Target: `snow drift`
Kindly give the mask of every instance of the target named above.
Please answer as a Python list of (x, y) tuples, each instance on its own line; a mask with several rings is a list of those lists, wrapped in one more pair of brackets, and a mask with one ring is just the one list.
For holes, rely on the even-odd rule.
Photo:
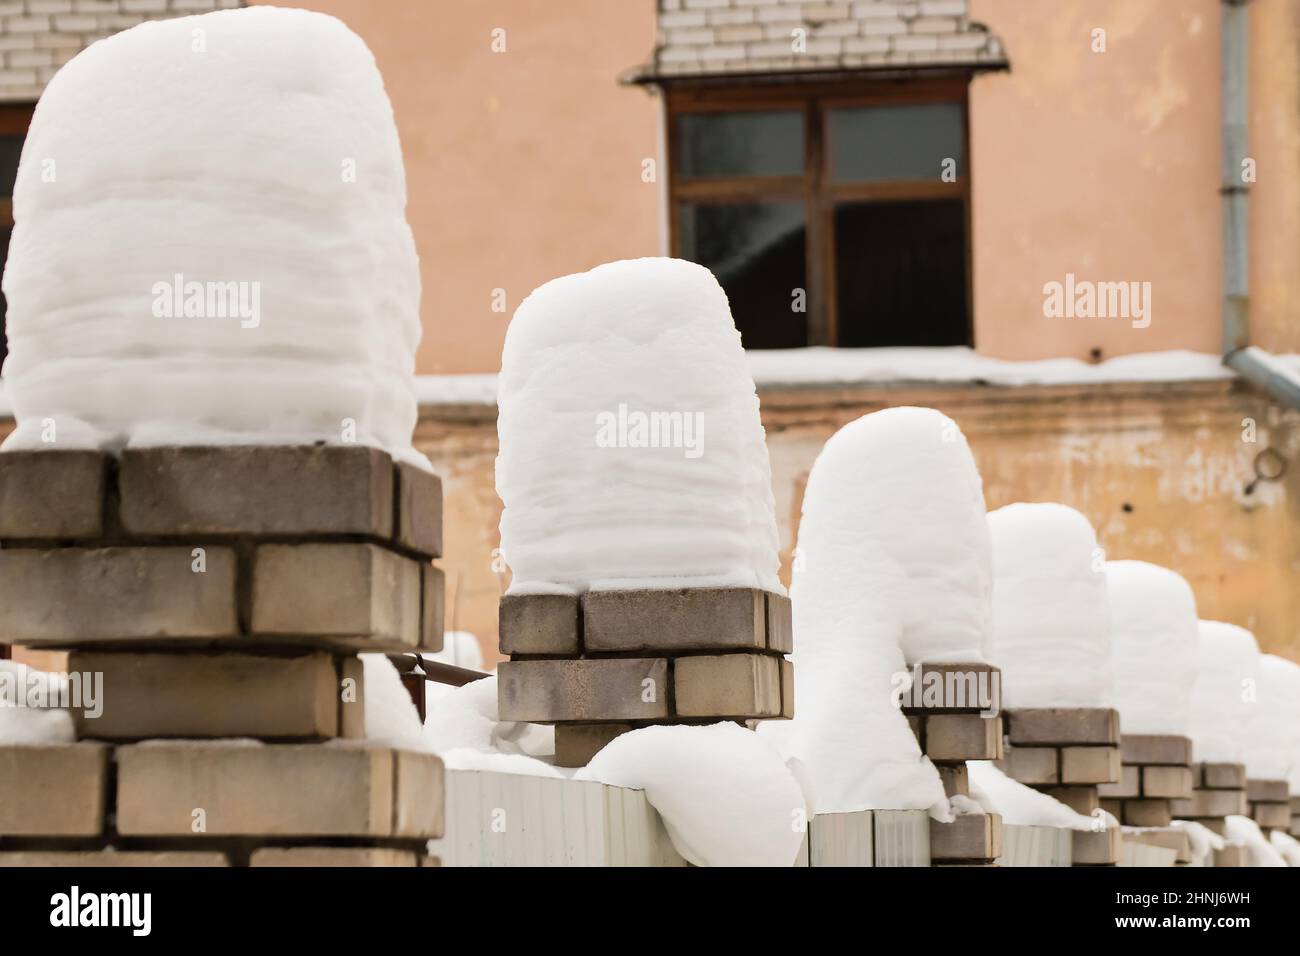
[(1113, 687), (1109, 615), (1104, 569), (1093, 528), (1078, 511), (1056, 503), (1016, 503), (999, 509), (987, 515), (992, 537), (994, 578), (993, 605), (995, 660), (1002, 670), (1003, 703), (1006, 708), (1076, 707), (1111, 707)]
[(789, 866), (793, 865), (802, 842), (808, 810), (799, 781), (777, 752), (756, 734), (731, 722), (704, 726), (655, 726), (624, 733), (601, 750), (574, 778), (645, 790), (647, 801), (660, 813), (676, 851), (687, 861), (700, 866)]
[(985, 811), (999, 813), (1006, 824), (1026, 826), (1044, 826), (1086, 831), (1093, 829), (1097, 822), (1094, 818), (1079, 813), (1047, 794), (1033, 789), (1009, 777), (990, 761), (967, 761), (971, 796)]
[(143, 445), (173, 443), (357, 442), (373, 445), (428, 468), (409, 443), (416, 416), (412, 363), (420, 334), (418, 261), (405, 214), (404, 172), (393, 112), (366, 44), (335, 18), (307, 11), (257, 7), (145, 23), (94, 43), (57, 72), (35, 109), (14, 188), (14, 228), (4, 277), (10, 350), (3, 374), (18, 424), (5, 448)]
[(1114, 669), (1115, 700), (1125, 733), (1186, 736), (1192, 687), (1197, 672), (1198, 622), (1194, 595), (1185, 578), (1168, 569), (1141, 561), (1111, 561), (1105, 565)]
[(907, 671), (900, 645), (906, 622), (916, 618), (915, 585), (904, 568), (883, 546), (880, 513), (864, 506), (863, 475), (880, 453), (878, 422), (873, 414), (846, 425), (829, 440), (812, 466), (805, 493), (792, 584), (796, 710), (794, 720), (762, 722), (758, 731), (788, 756), (798, 758), (809, 777), (817, 813), (848, 812), (866, 809), (945, 809), (946, 799), (936, 770), (924, 756), (894, 698), (897, 677)]
[(1199, 762), (1245, 762), (1256, 732), (1260, 675), (1258, 649), (1254, 636), (1248, 631), (1232, 624), (1203, 620), (1199, 622), (1198, 669), (1193, 686), (1188, 736), (1192, 739), (1195, 758)]
[(502, 555), (513, 571), (511, 593), (641, 587), (726, 586), (757, 587), (784, 593), (778, 578), (778, 545), (769, 463), (756, 393), (724, 292), (707, 269), (678, 259), (649, 258), (605, 264), (585, 273), (558, 278), (533, 291), (518, 308), (507, 331), (499, 383), (497, 490), (504, 504), (500, 527)]

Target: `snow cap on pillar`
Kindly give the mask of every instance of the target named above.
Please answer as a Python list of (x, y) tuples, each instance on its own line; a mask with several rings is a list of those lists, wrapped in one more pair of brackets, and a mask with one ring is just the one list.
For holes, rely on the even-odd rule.
[(1199, 762), (1223, 762), (1246, 763), (1253, 743), (1259, 711), (1260, 656), (1254, 635), (1246, 629), (1224, 622), (1202, 620), (1199, 624), (1198, 667), (1193, 687), (1189, 725), (1195, 759)]
[(1003, 705), (1008, 708), (1083, 707), (1113, 707), (1112, 655), (1104, 562), (1093, 529), (1085, 517), (1073, 508), (1055, 503), (1016, 503), (991, 512), (987, 518), (992, 535), (994, 577), (993, 604), (995, 662), (1002, 670)]
[(420, 333), (418, 260), (405, 213), (406, 194), (401, 152), (393, 112), (372, 55), (362, 40), (334, 17), (301, 10), (255, 7), (147, 22), (93, 43), (55, 74), (35, 109), (14, 188), (15, 225), (4, 276), (10, 351), (3, 373), (18, 425), (5, 447), (119, 447), (123, 445), (353, 442), (376, 446), (428, 468), (410, 443), (417, 412), (412, 371)]
[[(925, 758), (894, 697), (900, 675), (907, 673), (900, 642), (906, 623), (914, 618), (918, 588), (901, 562), (884, 547), (890, 538), (881, 527), (884, 514), (865, 505), (876, 494), (863, 475), (879, 467), (881, 412), (845, 425), (828, 441), (812, 466), (805, 491), (791, 589), (793, 609), (796, 712), (793, 721), (767, 721), (759, 727), (788, 757), (797, 758), (809, 772), (816, 813), (852, 812), (871, 808), (926, 809), (947, 804), (936, 768)], [(889, 416), (910, 418), (928, 428), (936, 423), (930, 416)]]
[(1290, 781), (1292, 795), (1300, 795), (1300, 664), (1272, 654), (1263, 654), (1260, 658), (1259, 718), (1247, 760), (1250, 776), (1259, 779)]
[(1186, 579), (1172, 570), (1142, 561), (1124, 560), (1105, 563), (1114, 667), (1115, 701), (1125, 733), (1187, 736), (1192, 685), (1196, 677), (1198, 645), (1198, 620), (1194, 595)]
[(679, 259), (646, 258), (608, 263), (590, 271), (556, 279), (534, 290), (517, 309), (506, 334), (499, 385), (497, 491), (504, 504), (500, 527), (502, 556), (513, 572), (511, 593), (625, 588), (738, 586), (785, 593), (778, 577), (779, 553), (769, 461), (754, 383), (723, 291), (708, 269)]
[[(985, 660), (990, 632), (991, 562), (981, 478), (963, 434), (955, 422), (933, 408), (897, 407), (873, 413), (854, 422), (844, 441), (859, 470), (845, 494), (854, 494), (855, 524), (861, 535), (861, 548), (877, 552), (899, 570), (902, 582), (900, 647), (909, 666), (922, 662), (968, 662)], [(870, 589), (876, 583), (869, 577), (859, 586)]]

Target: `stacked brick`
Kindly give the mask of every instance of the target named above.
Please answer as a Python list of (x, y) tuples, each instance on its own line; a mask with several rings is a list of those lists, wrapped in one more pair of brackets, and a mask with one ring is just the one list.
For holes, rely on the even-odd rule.
[(665, 79), (700, 75), (789, 72), (890, 67), (963, 67), (975, 69), (1001, 69), (1007, 65), (1001, 41), (981, 24), (969, 20), (968, 0), (841, 0), (659, 0), (658, 33), (653, 61), (633, 73), (634, 80)]
[(1075, 866), (1116, 865), (1121, 855), (1121, 829), (1105, 825), (1100, 810), (1099, 786), (1121, 782), (1122, 771), (1119, 714), (1110, 708), (1038, 708), (1006, 711), (1007, 749), (1000, 769), (1016, 780), (1048, 794), (1073, 808), (1076, 812), (1094, 817), (1098, 822), (1096, 829), (1073, 833), (1073, 861)]
[(1246, 789), (1246, 779), (1244, 765), (1237, 763), (1195, 763), (1193, 767), (1193, 790), (1191, 798), (1173, 801), (1173, 814), (1180, 819), (1196, 820), (1219, 835), (1224, 835), (1226, 831), (1224, 820), (1228, 815), (1247, 815), (1249, 810)]
[[(915, 667), (912, 690), (901, 706), (921, 747), (938, 770), (948, 797), (969, 797), (968, 760), (999, 760), (1003, 754), (1002, 718), (996, 711), (996, 701), (1000, 700), (1000, 671), (991, 665), (971, 663), (926, 663)], [(975, 812), (958, 814), (951, 823), (930, 822), (930, 849), (933, 866), (965, 865), (992, 865), (1002, 853), (1002, 823), (999, 813)]]
[(1283, 779), (1262, 779), (1248, 778), (1246, 786), (1247, 797), (1251, 818), (1265, 831), (1276, 829), (1287, 831), (1291, 826), (1291, 801), (1288, 782)]
[(441, 485), (436, 476), (362, 446), (128, 448), (117, 459), (94, 451), (11, 452), (0, 455), (0, 634), (15, 645), (67, 652), (68, 674), (102, 681), (100, 708), (73, 707), (77, 743), (0, 747), (0, 863), (104, 865), (422, 865), (426, 840), (442, 835), (442, 765), (433, 755), (368, 745), (364, 740), (365, 688), (357, 651), (438, 650), (442, 644), (443, 576), (430, 561), (441, 552)]
[(786, 597), (754, 588), (694, 588), (591, 591), (583, 595), (533, 594), (503, 596), (499, 611), (500, 650), (511, 658), (497, 667), (500, 719), (556, 725), (556, 764), (580, 767), (619, 734), (640, 726), (762, 720), (793, 717), (793, 667), (785, 656), (792, 651), (791, 605)]
[(1191, 861), (1190, 843), (1185, 833), (1172, 827), (1174, 801), (1193, 798), (1192, 740), (1178, 735), (1138, 735), (1124, 734), (1121, 743), (1122, 772), (1120, 782), (1099, 785), (1100, 805), (1127, 826), (1149, 829), (1158, 828), (1161, 833), (1143, 833), (1136, 836), (1140, 841), (1173, 848), (1178, 852), (1177, 863), (1185, 864)]
[(1293, 795), (1290, 799), (1291, 815), (1289, 834), (1300, 839), (1300, 795)]

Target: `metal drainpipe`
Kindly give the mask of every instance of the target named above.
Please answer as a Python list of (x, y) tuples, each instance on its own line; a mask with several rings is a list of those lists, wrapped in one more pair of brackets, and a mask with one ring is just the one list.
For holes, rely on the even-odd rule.
[(1248, 228), (1248, 187), (1242, 176), (1242, 162), (1247, 156), (1247, 85), (1248, 35), (1247, 0), (1221, 0), (1222, 88), (1222, 149), (1221, 194), (1223, 198), (1223, 231), (1222, 268), (1223, 296), (1222, 325), (1224, 364), (1284, 404), (1300, 410), (1300, 383), (1286, 373), (1268, 353), (1249, 345)]

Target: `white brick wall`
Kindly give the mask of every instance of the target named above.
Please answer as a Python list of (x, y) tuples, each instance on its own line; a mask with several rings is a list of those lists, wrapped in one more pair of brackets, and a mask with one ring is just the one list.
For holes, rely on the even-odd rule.
[[(968, 20), (968, 0), (660, 0), (657, 45), (653, 61), (633, 74), (640, 77), (720, 73), (765, 73), (817, 69), (958, 65), (995, 68), (1006, 64), (1001, 42), (982, 25)], [(791, 44), (800, 30), (803, 48), (797, 53)]]
[(24, 102), (38, 99), (45, 85), (60, 67), (92, 42), (145, 21), (243, 6), (242, 0), (0, 0), (0, 102)]

